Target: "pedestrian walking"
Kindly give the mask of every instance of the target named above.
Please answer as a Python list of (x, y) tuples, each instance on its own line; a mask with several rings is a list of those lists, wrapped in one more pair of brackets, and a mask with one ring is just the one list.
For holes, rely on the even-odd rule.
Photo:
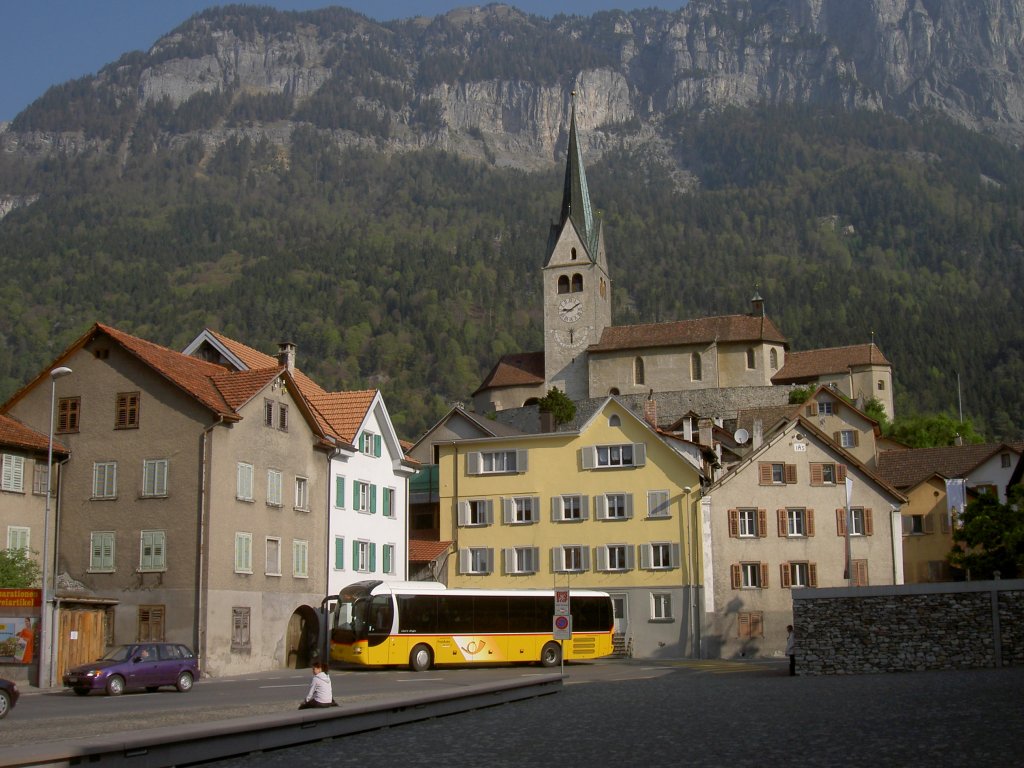
[(791, 625), (787, 625), (787, 637), (785, 654), (789, 656), (789, 676), (795, 676), (795, 636), (794, 627)]
[(312, 677), (310, 687), (304, 701), (299, 705), (299, 709), (334, 707), (338, 705), (333, 699), (332, 683), (328, 674), (319, 661), (312, 663)]

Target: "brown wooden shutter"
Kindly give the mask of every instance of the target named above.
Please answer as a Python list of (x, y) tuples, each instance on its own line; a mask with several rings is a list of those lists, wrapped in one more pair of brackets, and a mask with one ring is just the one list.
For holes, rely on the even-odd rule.
[(817, 564), (812, 562), (808, 564), (808, 586), (813, 587), (817, 587)]
[(823, 465), (819, 463), (810, 463), (810, 482), (812, 486), (819, 486), (823, 485)]
[(767, 536), (767, 512), (765, 508), (760, 508), (757, 510), (758, 520), (758, 536), (763, 538)]
[(873, 513), (871, 508), (865, 508), (863, 513), (864, 515), (864, 533), (869, 536), (873, 534)]
[(749, 618), (749, 637), (763, 637), (763, 612), (752, 612), (748, 614)]
[(816, 416), (818, 412), (818, 406), (817, 401), (812, 400), (807, 403), (806, 410), (806, 414), (809, 416)]
[(788, 536), (787, 520), (786, 509), (777, 509), (778, 536), (783, 537)]
[(731, 577), (732, 589), (738, 589), (742, 586), (741, 567), (739, 564), (733, 564), (730, 566), (731, 572)]
[(858, 447), (859, 445), (859, 434), (860, 434), (858, 430), (853, 430), (853, 439), (854, 447)]
[(837, 535), (842, 536), (846, 536), (846, 510), (843, 508), (836, 508)]
[(738, 509), (728, 509), (728, 518), (729, 536), (736, 539), (739, 535), (738, 529), (739, 527), (738, 520)]
[(760, 588), (767, 588), (769, 585), (769, 564), (761, 562), (760, 565)]
[(841, 439), (841, 431), (834, 431), (833, 434), (833, 440), (836, 444), (836, 445), (842, 446)]
[(844, 464), (836, 464), (836, 472), (837, 482), (845, 482), (847, 475), (847, 466)]
[(739, 638), (748, 638), (750, 635), (750, 618), (751, 614), (744, 612), (738, 614), (737, 621), (737, 633)]
[(929, 513), (924, 515), (923, 528), (923, 532), (926, 534), (934, 534), (934, 513)]
[(791, 575), (789, 563), (780, 563), (780, 586), (784, 588), (791, 588)]
[(868, 561), (865, 559), (853, 560), (854, 570), (854, 586), (868, 586)]
[(772, 464), (767, 462), (759, 462), (759, 485), (772, 485)]
[(805, 535), (812, 538), (815, 534), (814, 515), (814, 510), (810, 508), (805, 510)]
[(785, 482), (788, 484), (793, 484), (797, 483), (797, 468), (795, 464), (785, 464)]

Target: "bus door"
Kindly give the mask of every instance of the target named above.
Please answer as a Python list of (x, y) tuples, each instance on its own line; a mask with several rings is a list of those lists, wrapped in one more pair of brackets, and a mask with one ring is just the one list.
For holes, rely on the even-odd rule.
[(395, 648), (396, 638), (394, 632), (394, 613), (391, 594), (374, 595), (367, 607), (366, 614), (366, 634), (368, 647), (367, 652), (372, 664), (383, 664), (404, 663), (407, 659), (396, 659)]

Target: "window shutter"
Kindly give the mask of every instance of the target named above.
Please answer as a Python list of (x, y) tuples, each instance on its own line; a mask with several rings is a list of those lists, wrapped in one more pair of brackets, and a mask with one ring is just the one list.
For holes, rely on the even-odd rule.
[(735, 563), (730, 566), (731, 574), (731, 579), (732, 589), (738, 589), (742, 586), (741, 575), (741, 566)]
[(468, 548), (459, 550), (459, 568), (460, 574), (467, 574), (471, 572), (472, 560), (472, 551)]
[(767, 588), (769, 585), (769, 567), (768, 563), (763, 563), (763, 561), (760, 565), (760, 588)]
[(457, 525), (462, 528), (468, 524), (469, 512), (469, 503), (466, 501), (459, 501), (457, 507)]
[(924, 515), (923, 524), (923, 530), (925, 534), (934, 534), (934, 513), (929, 513)]
[(377, 510), (377, 486), (373, 484), (368, 484), (369, 507), (369, 511), (371, 514), (375, 514)]
[(902, 530), (903, 535), (910, 535), (912, 532), (912, 516), (906, 515), (901, 516)]
[(581, 520), (589, 520), (589, 497), (584, 495), (585, 496), (581, 496), (580, 502), (581, 510)]
[(513, 499), (504, 497), (501, 498), (502, 514), (503, 523), (507, 525), (511, 524), (513, 521), (513, 516), (514, 504)]
[(758, 536), (763, 538), (767, 536), (767, 510), (763, 508), (759, 508), (757, 511), (758, 517)]
[(518, 572), (516, 566), (516, 550), (513, 548), (502, 548), (505, 572), (507, 574), (515, 574)]
[(625, 515), (626, 519), (632, 519), (633, 515), (633, 494), (628, 492), (625, 496)]
[(843, 508), (836, 508), (837, 536), (846, 536), (846, 510)]
[(607, 520), (607, 509), (608, 505), (607, 498), (603, 493), (595, 497), (595, 516), (597, 520)]
[(493, 500), (485, 500), (484, 507), (484, 516), (485, 524), (489, 525), (493, 524)]
[(590, 549), (587, 547), (580, 547), (581, 561), (581, 567), (583, 571), (589, 571), (590, 567)]
[(789, 563), (780, 563), (780, 586), (784, 588), (791, 588), (792, 585), (791, 580), (791, 572)]
[(816, 563), (812, 562), (808, 564), (808, 586), (813, 587), (817, 587), (817, 568)]
[(772, 464), (767, 462), (759, 462), (759, 485), (772, 485)]
[(797, 475), (797, 466), (794, 464), (785, 464), (785, 484), (794, 484), (798, 482)]
[(360, 553), (360, 546), (358, 541), (354, 540), (352, 542), (352, 552), (351, 567), (355, 570), (365, 570), (366, 564), (360, 561), (359, 555)]
[(808, 507), (805, 511), (805, 535), (812, 538), (815, 534), (814, 515), (814, 510)]
[(394, 501), (393, 497), (394, 493), (392, 488), (386, 487), (382, 489), (383, 499), (383, 513), (391, 516), (395, 516)]
[(372, 542), (369, 546), (369, 557), (370, 561), (369, 566), (369, 572), (375, 572), (376, 568), (376, 544)]
[(340, 570), (344, 568), (344, 538), (339, 537), (335, 539), (335, 568)]
[(608, 553), (607, 546), (600, 546), (595, 549), (596, 553), (597, 569), (600, 571), (608, 571)]
[[(869, 536), (873, 534), (873, 512), (871, 508), (865, 508), (863, 512), (864, 518), (864, 533)], [(942, 520), (946, 520), (945, 515)]]
[(564, 572), (564, 549), (560, 546), (556, 546), (551, 548), (550, 552), (551, 556), (551, 567), (553, 573)]
[(373, 435), (373, 453), (375, 457), (379, 458), (382, 454), (382, 444), (381, 435)]
[(551, 518), (552, 522), (558, 522), (564, 519), (564, 502), (561, 496), (553, 496), (551, 499)]
[(737, 538), (739, 534), (738, 509), (728, 509), (728, 523), (729, 537), (733, 538)]
[(626, 568), (631, 571), (635, 566), (635, 553), (632, 547), (627, 546), (625, 547), (626, 561)]
[(525, 449), (516, 449), (516, 469), (517, 473), (524, 473), (528, 471), (528, 451)]
[(596, 446), (588, 446), (580, 449), (582, 468), (585, 469), (593, 469), (596, 465)]
[(835, 431), (833, 434), (833, 440), (837, 445), (842, 446), (842, 437), (841, 439), (842, 431)]
[(812, 463), (810, 466), (810, 482), (812, 486), (819, 486), (823, 485), (823, 465), (819, 463)]
[(494, 568), (494, 552), (493, 548), (487, 548), (485, 551), (485, 572), (489, 573), (493, 572)]
[(777, 518), (778, 536), (782, 537), (786, 537), (788, 534), (787, 517), (787, 513), (786, 509), (782, 508), (777, 510)]
[(746, 612), (738, 613), (737, 622), (737, 634), (739, 638), (750, 638), (750, 618), (751, 614)]
[(531, 498), (531, 502), (530, 519), (532, 523), (540, 523), (540, 518), (541, 496), (535, 496)]
[(836, 466), (837, 470), (836, 474), (837, 478), (837, 482), (845, 482), (847, 475), (847, 466), (844, 464), (837, 464)]
[(633, 445), (633, 462), (634, 466), (645, 466), (646, 462), (646, 443), (638, 443)]
[(681, 563), (681, 549), (679, 543), (672, 543), (670, 547), (670, 563), (671, 567), (676, 568), (680, 567)]
[(650, 569), (652, 564), (652, 545), (650, 544), (637, 545), (639, 546), (641, 557), (641, 569)]
[(818, 406), (816, 401), (812, 400), (807, 403), (806, 410), (806, 414), (809, 416), (816, 416), (818, 412)]
[(466, 472), (470, 475), (477, 475), (481, 473), (481, 453), (477, 451), (466, 453)]
[(751, 612), (748, 614), (750, 623), (749, 628), (749, 637), (763, 637), (763, 612)]

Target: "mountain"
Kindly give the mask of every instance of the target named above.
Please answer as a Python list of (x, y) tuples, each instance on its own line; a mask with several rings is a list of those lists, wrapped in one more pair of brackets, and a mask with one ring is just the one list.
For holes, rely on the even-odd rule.
[(959, 383), (965, 412), (994, 437), (1020, 437), (1024, 431), (1022, 288), (1022, 159), (1015, 145), (1024, 133), (1024, 0), (693, 0), (678, 12), (651, 10), (541, 19), (501, 4), (382, 24), (340, 7), (301, 13), (233, 5), (200, 13), (144, 52), (129, 53), (91, 77), (56, 86), (0, 130), (0, 294), (7, 310), (0, 319), (0, 396), (7, 396), (95, 319), (172, 346), (188, 340), (205, 324), (271, 351), (284, 336), (299, 344), (301, 366), (331, 387), (381, 386), (403, 434), (413, 438), (453, 400), (466, 397), (501, 352), (540, 348), (540, 271), (549, 221), (557, 214), (569, 102), (574, 100), (594, 202), (603, 210), (620, 324), (745, 311), (755, 286), (796, 349), (877, 340), (897, 369), (897, 414), (954, 407)]

